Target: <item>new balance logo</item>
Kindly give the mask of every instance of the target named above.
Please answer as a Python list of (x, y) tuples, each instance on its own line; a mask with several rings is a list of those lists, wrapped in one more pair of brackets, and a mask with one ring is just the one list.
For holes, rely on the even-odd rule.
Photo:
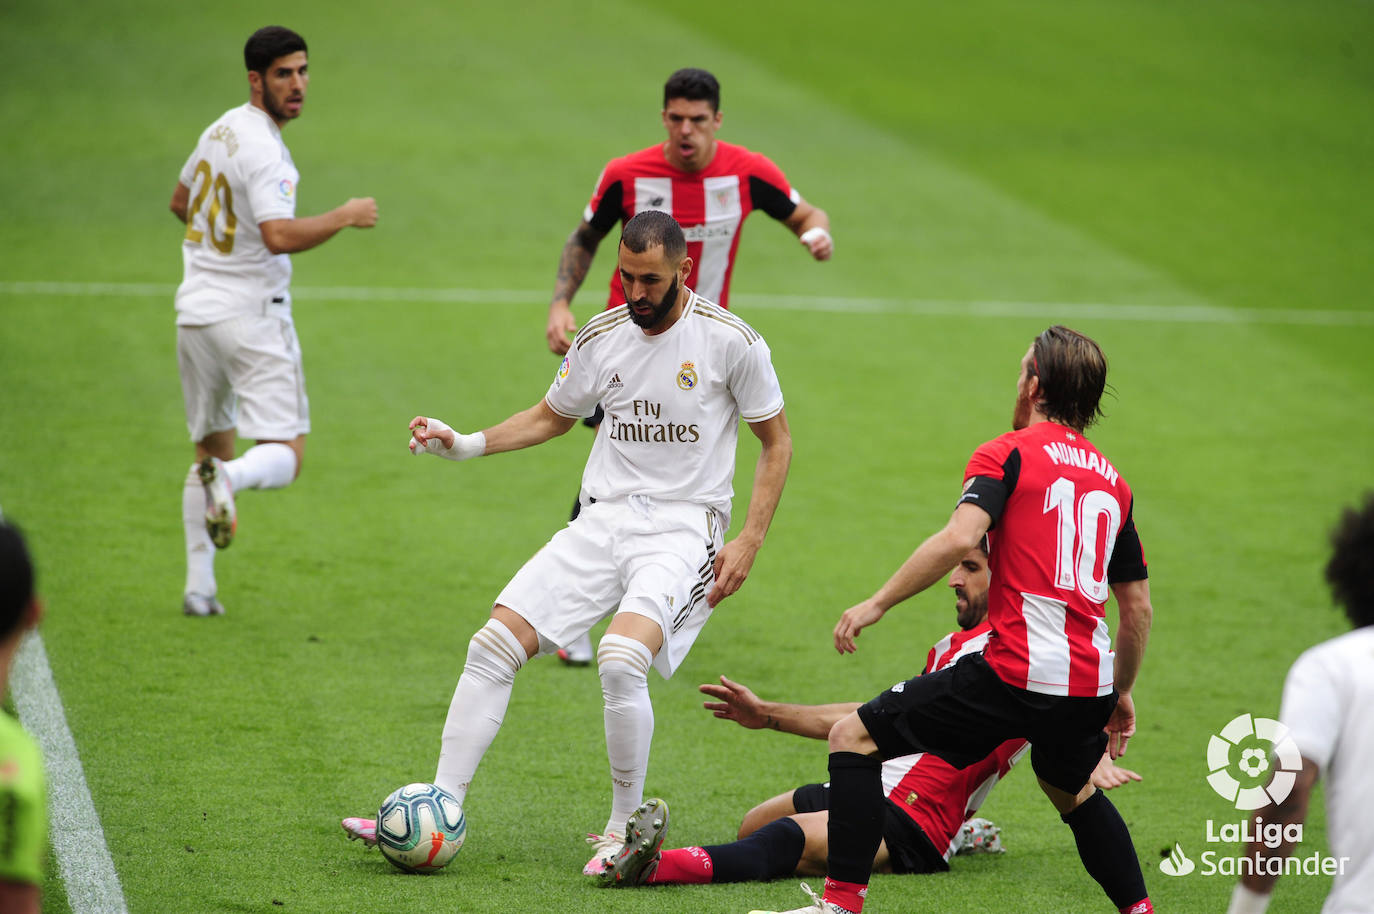
[(904, 692), (905, 682), (900, 682), (891, 687), (891, 691), (895, 693), (900, 693)]
[(654, 208), (661, 207), (665, 202), (665, 197), (661, 196), (652, 196), (649, 201), (649, 205)]

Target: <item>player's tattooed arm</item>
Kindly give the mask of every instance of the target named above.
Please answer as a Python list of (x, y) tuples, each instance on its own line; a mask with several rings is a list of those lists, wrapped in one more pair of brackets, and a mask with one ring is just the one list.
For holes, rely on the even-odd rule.
[(569, 237), (561, 253), (546, 331), (548, 345), (555, 354), (565, 354), (569, 347), (571, 337), (577, 330), (576, 321), (571, 310), (571, 301), (584, 281), (600, 242), (607, 234), (597, 230), (584, 220)]

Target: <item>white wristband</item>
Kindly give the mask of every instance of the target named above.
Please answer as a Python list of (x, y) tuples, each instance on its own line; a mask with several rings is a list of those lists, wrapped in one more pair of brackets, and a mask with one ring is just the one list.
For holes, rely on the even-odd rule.
[(1227, 914), (1265, 914), (1271, 898), (1271, 894), (1258, 892), (1250, 889), (1238, 882), (1233, 891)]
[(828, 240), (832, 240), (828, 230), (820, 226), (815, 226), (805, 231), (798, 237), (801, 242), (809, 245), (812, 241), (823, 237)]

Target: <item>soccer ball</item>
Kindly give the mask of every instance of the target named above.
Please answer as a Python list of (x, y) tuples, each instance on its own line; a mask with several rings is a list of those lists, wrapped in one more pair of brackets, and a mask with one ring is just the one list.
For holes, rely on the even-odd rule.
[(454, 796), (436, 785), (428, 783), (413, 783), (397, 789), (382, 803), (376, 818), (377, 845), (385, 858), (401, 870), (411, 873), (431, 873), (443, 868), (457, 855), (465, 840), (466, 824), (462, 807)]

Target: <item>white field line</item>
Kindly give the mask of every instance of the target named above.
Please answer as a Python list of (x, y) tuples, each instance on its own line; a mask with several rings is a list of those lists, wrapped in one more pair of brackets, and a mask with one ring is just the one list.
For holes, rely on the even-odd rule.
[[(742, 310), (756, 309), (807, 312), (893, 314), (920, 316), (1023, 318), (1042, 320), (1112, 320), (1145, 323), (1257, 324), (1374, 327), (1374, 310), (1292, 309), (1235, 308), (1204, 305), (1157, 305), (1101, 302), (1043, 302), (1027, 301), (907, 299), (756, 294), (740, 293), (735, 297)], [(351, 300), (467, 304), (544, 304), (548, 290), (376, 287), (372, 286), (294, 288), (293, 296), (302, 300), (347, 301)], [(173, 298), (176, 284), (97, 282), (44, 282), (0, 281), (0, 296), (71, 297), (96, 296)]]
[(73, 914), (127, 914), (126, 903), (85, 778), (79, 755), (67, 722), (41, 637), (36, 631), (28, 633), (16, 654), (10, 678), (13, 698), (21, 723), (39, 744), (44, 757), (47, 776), (51, 842)]

